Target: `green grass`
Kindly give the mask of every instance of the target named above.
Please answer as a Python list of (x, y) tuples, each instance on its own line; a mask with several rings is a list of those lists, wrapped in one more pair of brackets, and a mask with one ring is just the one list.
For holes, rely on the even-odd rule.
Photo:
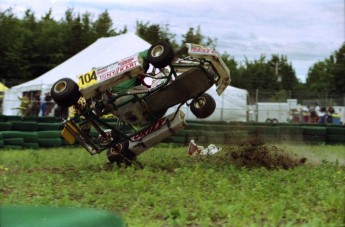
[(91, 156), (81, 148), (9, 151), (0, 150), (1, 203), (5, 205), (44, 205), (66, 207), (86, 207), (104, 209), (119, 215), (128, 226), (298, 226), (343, 226), (345, 222), (345, 167), (342, 163), (345, 159), (344, 146), (285, 146), (281, 149), (309, 158), (306, 164), (287, 170), (280, 169), (268, 170), (262, 167), (252, 168), (237, 166), (230, 162), (225, 149), (216, 155), (207, 157), (188, 157), (186, 147), (177, 147), (166, 145), (161, 145), (146, 152), (138, 157), (144, 168), (137, 165), (127, 168), (109, 167), (104, 154)]

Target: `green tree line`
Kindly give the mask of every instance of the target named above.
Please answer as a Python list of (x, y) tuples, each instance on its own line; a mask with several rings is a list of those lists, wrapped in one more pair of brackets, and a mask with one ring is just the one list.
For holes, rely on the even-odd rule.
[[(31, 10), (27, 9), (22, 18), (18, 18), (13, 12), (11, 8), (0, 11), (0, 65), (1, 77), (10, 87), (35, 78), (48, 71), (79, 52), (94, 42), (99, 38), (119, 35), (127, 32), (127, 26), (117, 29), (113, 27), (113, 22), (108, 12), (104, 11), (94, 19), (92, 14), (88, 12), (81, 14), (76, 12), (72, 9), (67, 9), (63, 18), (59, 20), (53, 19), (51, 9), (38, 19)], [(230, 68), (233, 86), (249, 90), (262, 89), (276, 91), (286, 90), (301, 93), (305, 90), (316, 91), (322, 91), (332, 93), (345, 93), (345, 43), (329, 57), (316, 63), (310, 67), (307, 78), (306, 83), (301, 83), (296, 76), (293, 66), (286, 56), (275, 54), (269, 57), (262, 55), (259, 59), (251, 60), (247, 59), (243, 62), (238, 62), (228, 53), (222, 53), (223, 60)], [(190, 27), (178, 42), (175, 34), (170, 31), (169, 24), (153, 24), (148, 22), (136, 21), (136, 34), (151, 44), (155, 43), (159, 40), (164, 40), (170, 42), (176, 50), (177, 54), (183, 56), (183, 44), (187, 42), (202, 44), (216, 48), (217, 39), (213, 39), (202, 34), (201, 27), (194, 28)]]

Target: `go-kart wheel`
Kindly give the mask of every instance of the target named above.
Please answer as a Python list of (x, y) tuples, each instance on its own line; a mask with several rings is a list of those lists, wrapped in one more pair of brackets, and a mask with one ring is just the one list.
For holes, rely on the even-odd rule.
[(119, 143), (108, 149), (106, 154), (108, 159), (110, 163), (115, 163), (119, 166), (123, 164), (127, 165), (125, 166), (130, 166), (135, 159), (136, 159), (136, 155), (131, 151), (128, 149), (129, 143), (127, 140), (125, 142)]
[(54, 84), (51, 89), (51, 95), (53, 99), (59, 106), (64, 107), (68, 107), (74, 104), (78, 101), (81, 96), (81, 94), (79, 91), (79, 86), (72, 80), (68, 78), (64, 78), (59, 80), (55, 83)]
[(171, 63), (174, 58), (174, 54), (175, 55), (172, 47), (169, 43), (164, 41), (161, 41), (156, 44), (151, 46), (148, 51), (148, 54), (147, 59), (154, 67), (159, 68), (163, 68), (167, 66)]
[(216, 103), (214, 99), (209, 94), (205, 93), (204, 93), (192, 101), (190, 107), (192, 113), (198, 118), (206, 118), (210, 116), (214, 111), (216, 107)]

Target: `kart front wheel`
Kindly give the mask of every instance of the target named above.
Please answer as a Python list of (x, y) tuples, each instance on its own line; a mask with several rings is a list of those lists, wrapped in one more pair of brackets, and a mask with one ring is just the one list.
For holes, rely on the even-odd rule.
[(147, 59), (154, 67), (159, 68), (163, 68), (167, 66), (171, 63), (174, 58), (174, 54), (175, 55), (172, 47), (169, 43), (164, 41), (161, 41), (153, 45), (149, 48), (148, 53)]
[(192, 113), (198, 118), (206, 118), (210, 116), (214, 111), (216, 107), (216, 103), (214, 99), (209, 94), (205, 93), (195, 98), (191, 103), (190, 108)]
[(55, 83), (54, 84), (51, 89), (51, 95), (54, 101), (60, 106), (66, 108), (74, 104), (78, 101), (81, 96), (81, 94), (79, 91), (79, 86), (72, 80), (68, 78), (64, 78), (59, 80)]

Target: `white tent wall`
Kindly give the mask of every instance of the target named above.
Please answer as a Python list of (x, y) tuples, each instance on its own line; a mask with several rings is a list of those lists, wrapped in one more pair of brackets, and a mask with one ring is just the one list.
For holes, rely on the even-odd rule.
[[(194, 114), (190, 110), (188, 106), (184, 105), (180, 108), (186, 115), (186, 120), (214, 121), (237, 122), (247, 122), (247, 96), (248, 94), (246, 90), (237, 88), (232, 86), (230, 86), (225, 90), (221, 96), (217, 95), (216, 89), (215, 85), (206, 92), (214, 98), (216, 102), (216, 109), (212, 115), (205, 119), (196, 118)], [(172, 113), (179, 107), (175, 106), (175, 107), (169, 109), (167, 113)]]
[(3, 109), (3, 115), (18, 115), (18, 110), (14, 108), (20, 107), (20, 101), (17, 97), (21, 97), (23, 92), (28, 91), (33, 91), (37, 90), (41, 91), (41, 101), (44, 100), (45, 93), (49, 92), (52, 85), (58, 80), (62, 78), (70, 78), (76, 81), (78, 76), (89, 71), (94, 67), (99, 67), (104, 66), (141, 51), (147, 49), (152, 45), (132, 33), (128, 33), (113, 37), (101, 38), (77, 54), (44, 74), (35, 79), (13, 87), (4, 92)]

